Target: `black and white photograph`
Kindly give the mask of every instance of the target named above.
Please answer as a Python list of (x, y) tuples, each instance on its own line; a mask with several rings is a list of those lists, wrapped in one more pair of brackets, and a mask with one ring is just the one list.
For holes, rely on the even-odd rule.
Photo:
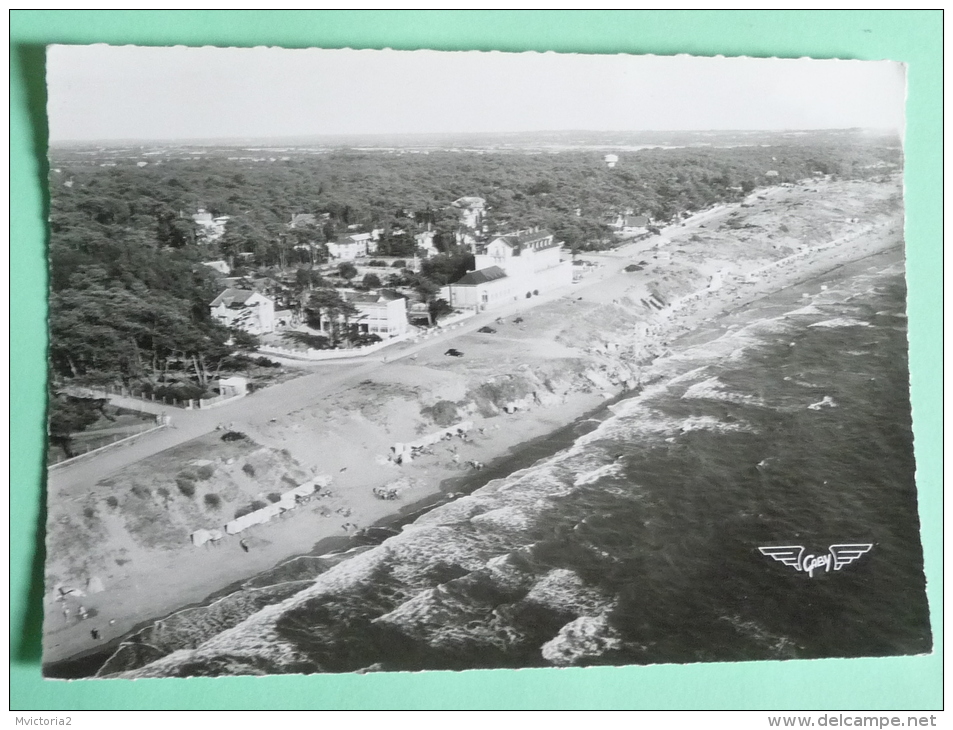
[(909, 382), (904, 237), (905, 66), (892, 61), (534, 53), (61, 45), (46, 48), (49, 143), (49, 374), (43, 675), (56, 680), (617, 666), (923, 655), (933, 650), (918, 514)]

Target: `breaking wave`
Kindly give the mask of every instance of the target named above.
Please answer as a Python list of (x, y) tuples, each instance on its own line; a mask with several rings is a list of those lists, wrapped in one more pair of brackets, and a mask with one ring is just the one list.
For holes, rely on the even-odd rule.
[[(564, 450), (424, 514), (388, 540), (307, 579), (302, 589), (242, 618), (211, 638), (111, 665), (113, 671), (129, 677), (629, 664), (911, 654), (930, 650), (930, 637), (916, 508), (904, 335), (890, 327), (864, 327), (858, 306), (874, 317), (904, 309), (903, 277), (894, 274), (830, 281), (823, 302), (806, 307), (798, 291), (781, 300), (797, 318), (778, 316), (774, 300), (768, 325), (753, 310), (737, 316), (714, 342), (659, 360), (653, 367), (667, 376), (608, 409), (601, 423)], [(803, 544), (815, 549), (846, 541), (872, 542), (876, 548), (847, 570), (811, 579), (758, 553), (758, 545)], [(864, 359), (846, 353), (869, 349), (874, 355)]]

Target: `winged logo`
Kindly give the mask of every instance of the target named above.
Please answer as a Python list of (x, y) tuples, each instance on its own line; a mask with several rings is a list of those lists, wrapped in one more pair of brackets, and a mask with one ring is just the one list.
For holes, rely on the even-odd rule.
[(805, 547), (798, 545), (770, 546), (757, 548), (762, 554), (771, 558), (800, 572), (806, 572), (810, 577), (814, 577), (815, 572), (828, 572), (832, 570), (838, 571), (857, 560), (872, 549), (873, 544), (835, 544), (830, 546), (827, 553), (819, 555), (807, 554)]
[(855, 561), (872, 549), (873, 544), (836, 544), (830, 546), (829, 550), (834, 562), (833, 566), (834, 570), (839, 570), (844, 567)]

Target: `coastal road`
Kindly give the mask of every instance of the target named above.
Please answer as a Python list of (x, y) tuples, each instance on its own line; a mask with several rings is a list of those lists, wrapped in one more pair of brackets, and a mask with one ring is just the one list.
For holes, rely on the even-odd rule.
[(332, 392), (348, 385), (354, 385), (388, 363), (405, 359), (436, 344), (450, 346), (455, 338), (486, 325), (492, 325), (497, 317), (510, 317), (534, 307), (572, 295), (576, 296), (621, 270), (621, 265), (605, 267), (591, 274), (591, 279), (555, 294), (537, 297), (476, 315), (459, 326), (417, 343), (403, 342), (369, 356), (322, 362), (295, 364), (308, 369), (307, 374), (258, 391), (246, 397), (210, 410), (165, 409), (172, 419), (172, 427), (148, 434), (141, 439), (49, 471), (48, 484), (51, 493), (65, 496), (75, 488), (90, 484), (134, 463), (213, 431), (219, 426), (234, 422), (240, 431), (241, 425), (265, 426), (269, 421), (297, 410), (318, 405)]
[(736, 203), (701, 212), (681, 224), (664, 228), (661, 235), (623, 245), (609, 252), (587, 253), (586, 258), (600, 260), (601, 266), (577, 283), (558, 292), (515, 302), (467, 319), (459, 326), (417, 343), (405, 341), (368, 356), (321, 362), (295, 361), (294, 366), (309, 370), (307, 374), (264, 389), (244, 398), (210, 410), (194, 410), (166, 409), (172, 420), (171, 428), (151, 433), (138, 440), (49, 471), (48, 488), (60, 498), (82, 495), (80, 489), (143, 459), (214, 431), (217, 427), (234, 422), (240, 431), (241, 424), (259, 427), (297, 410), (318, 405), (335, 390), (357, 383), (388, 363), (405, 359), (436, 344), (450, 346), (455, 338), (474, 331), (485, 325), (492, 326), (497, 318), (513, 317), (530, 309), (561, 299), (587, 298), (605, 301), (613, 296), (607, 280), (616, 277), (631, 278), (623, 269), (634, 257), (643, 254), (663, 242), (669, 236), (719, 219), (736, 208)]

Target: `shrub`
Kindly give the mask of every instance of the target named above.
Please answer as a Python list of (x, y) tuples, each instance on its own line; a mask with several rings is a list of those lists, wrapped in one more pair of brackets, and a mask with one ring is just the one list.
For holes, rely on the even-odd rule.
[(107, 505), (112, 508), (118, 507), (119, 503), (117, 496), (110, 496), (105, 499)]
[(255, 469), (251, 464), (247, 463), (243, 465), (242, 470), (245, 473), (250, 477), (255, 477)]
[(96, 516), (96, 512), (94, 508), (90, 506), (88, 506), (83, 509), (83, 514), (86, 519), (92, 521)]
[(214, 473), (214, 466), (210, 464), (204, 464), (199, 467), (196, 471), (196, 475), (199, 480), (206, 480), (212, 477)]
[(151, 496), (151, 490), (146, 486), (138, 484), (134, 484), (131, 489), (131, 492), (136, 496), (143, 499), (147, 498)]
[(406, 260), (396, 260), (391, 264), (392, 268), (402, 269), (406, 268), (407, 264)]
[(298, 482), (292, 477), (288, 474), (283, 474), (281, 478), (282, 481), (294, 488), (298, 486)]
[(531, 292), (527, 292), (526, 294), (526, 298), (531, 298), (532, 294)]
[(180, 492), (186, 497), (190, 497), (194, 496), (196, 488), (195, 485), (194, 480), (186, 478), (181, 475), (176, 477), (176, 483)]
[(244, 433), (235, 431), (228, 431), (222, 435), (221, 440), (226, 442), (242, 440), (248, 438)]
[(157, 399), (162, 400), (169, 398), (176, 400), (183, 400), (198, 399), (206, 397), (206, 389), (190, 383), (181, 383), (173, 385), (165, 385), (159, 386), (153, 389), (153, 393)]
[(431, 418), (436, 425), (447, 427), (460, 420), (459, 412), (455, 403), (445, 400), (440, 400), (436, 404), (421, 409), (421, 415)]
[(218, 494), (210, 493), (204, 496), (204, 502), (207, 507), (212, 509), (216, 509), (220, 507), (221, 503), (221, 499)]
[(255, 500), (249, 504), (238, 508), (235, 512), (235, 519), (237, 519), (253, 512), (264, 508), (268, 506), (267, 503), (260, 500)]
[(383, 340), (379, 335), (371, 333), (362, 333), (352, 338), (353, 344), (358, 347), (362, 347), (372, 345), (380, 342)]
[(157, 490), (157, 494), (166, 500), (171, 496), (169, 490), (164, 487), (161, 487)]
[(272, 503), (276, 503), (280, 501), (281, 495), (276, 492), (272, 492), (267, 495), (267, 499)]
[(279, 368), (281, 367), (281, 363), (272, 360), (266, 357), (261, 357), (255, 358), (255, 364), (261, 367)]
[(225, 357), (221, 362), (221, 367), (226, 370), (240, 370), (244, 369), (250, 365), (252, 361), (250, 357), (240, 354)]
[(283, 333), (282, 336), (284, 338), (313, 349), (330, 349), (330, 344), (329, 340), (326, 336), (313, 334), (304, 332), (293, 331)]

